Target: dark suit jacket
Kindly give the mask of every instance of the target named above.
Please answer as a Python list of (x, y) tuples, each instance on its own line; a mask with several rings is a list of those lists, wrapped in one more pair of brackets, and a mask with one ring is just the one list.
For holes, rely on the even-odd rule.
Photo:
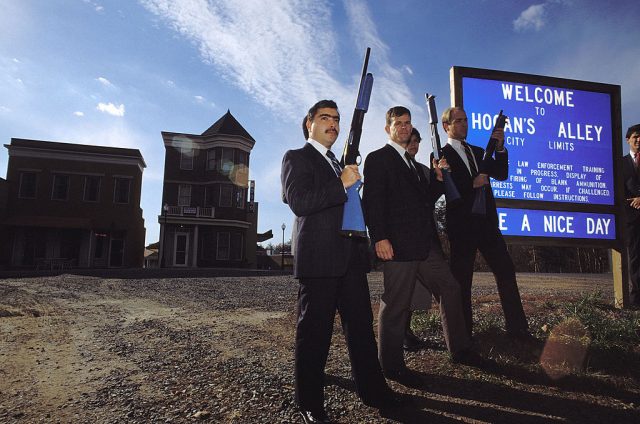
[[(306, 142), (304, 147), (286, 152), (282, 164), (281, 180), (283, 189), (283, 201), (288, 204), (296, 216), (297, 233), (291, 237), (296, 238), (294, 254), (294, 277), (299, 278), (329, 278), (343, 276), (346, 272), (353, 252), (359, 255), (355, 262), (358, 266), (362, 266), (364, 271), (368, 271), (367, 246), (366, 240), (352, 240), (340, 235), (343, 216), (343, 206), (347, 199), (342, 183), (329, 163), (312, 145)], [(353, 249), (352, 243), (357, 243), (357, 249)]]
[[(624, 195), (626, 199), (640, 196), (640, 177), (633, 163), (633, 158), (629, 155), (624, 155), (621, 160), (624, 185)], [(625, 212), (627, 223), (631, 223), (638, 220), (640, 217), (640, 210), (634, 208), (629, 205), (629, 202), (625, 202)]]
[(391, 243), (394, 251), (394, 261), (403, 261), (424, 260), (428, 255), (432, 236), (433, 204), (443, 191), (440, 182), (429, 184), (425, 178), (419, 183), (411, 170), (393, 147), (387, 144), (385, 146), (369, 154), (366, 159), (364, 167), (363, 209), (372, 244), (387, 238)]
[[(471, 224), (472, 208), (475, 196), (475, 191), (473, 187), (473, 180), (463, 160), (450, 144), (446, 144), (443, 148), (443, 154), (450, 166), (452, 179), (462, 198), (462, 202), (454, 207), (446, 207), (447, 233), (456, 235), (467, 231)], [(495, 152), (495, 158), (490, 158), (487, 162), (486, 167), (482, 167), (483, 173), (487, 173), (489, 177), (499, 180), (505, 180), (508, 176), (508, 154), (505, 148), (504, 152)], [(486, 214), (488, 222), (498, 225), (498, 220), (495, 201), (491, 187), (486, 185), (485, 189), (486, 201)], [(484, 153), (484, 149), (470, 145), (477, 163), (480, 164)]]

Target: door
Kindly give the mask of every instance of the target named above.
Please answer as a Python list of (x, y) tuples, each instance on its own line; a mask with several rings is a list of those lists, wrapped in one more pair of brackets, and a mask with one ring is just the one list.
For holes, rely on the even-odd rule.
[(188, 255), (189, 235), (188, 233), (178, 232), (175, 237), (174, 260), (174, 266), (187, 266), (188, 262)]
[(124, 239), (112, 239), (110, 243), (110, 247), (109, 264), (110, 267), (123, 267), (124, 245)]

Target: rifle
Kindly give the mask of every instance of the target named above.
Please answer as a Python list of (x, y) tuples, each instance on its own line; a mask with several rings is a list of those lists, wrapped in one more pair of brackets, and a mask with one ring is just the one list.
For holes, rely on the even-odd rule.
[[(485, 186), (476, 188), (474, 202), (472, 208), (472, 214), (479, 215), (486, 215), (486, 201)], [(488, 142), (482, 159), (478, 165), (478, 173), (487, 173), (488, 162), (495, 152), (495, 148), (497, 141), (497, 139), (491, 137)], [(500, 111), (491, 134), (493, 134), (493, 130), (497, 128), (504, 128), (507, 119), (506, 115), (503, 115), (503, 110)]]
[[(341, 163), (343, 166), (347, 165), (358, 164), (358, 158), (360, 157), (359, 148), (364, 117), (368, 109), (373, 83), (373, 75), (367, 71), (370, 52), (370, 48), (367, 46), (362, 72), (356, 104), (353, 115), (349, 135), (344, 148)], [(357, 182), (346, 190), (348, 199), (344, 206), (343, 219), (341, 234), (347, 237), (366, 237), (367, 233), (363, 215), (360, 197), (358, 191), (362, 184), (361, 180)]]
[[(427, 106), (431, 134), (432, 148), (434, 157), (438, 162), (442, 156), (442, 150), (439, 133), (437, 128), (438, 120), (435, 102), (435, 96), (427, 93), (425, 95)], [(444, 185), (446, 202), (448, 206), (453, 206), (461, 201), (461, 197), (450, 174), (450, 168), (442, 169), (443, 181)]]

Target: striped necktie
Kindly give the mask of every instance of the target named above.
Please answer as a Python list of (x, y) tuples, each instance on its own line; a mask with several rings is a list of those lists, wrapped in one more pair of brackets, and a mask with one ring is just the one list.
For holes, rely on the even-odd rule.
[(475, 163), (473, 154), (470, 147), (467, 142), (461, 140), (461, 144), (465, 152), (468, 162), (472, 177), (473, 177), (477, 176), (478, 172), (478, 170)]
[(329, 150), (328, 149), (326, 154), (329, 158), (336, 174), (339, 177), (341, 175), (342, 169), (333, 152)]

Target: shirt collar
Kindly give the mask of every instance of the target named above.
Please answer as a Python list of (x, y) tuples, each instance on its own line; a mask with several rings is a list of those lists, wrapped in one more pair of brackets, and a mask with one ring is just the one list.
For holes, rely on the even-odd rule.
[(309, 137), (307, 141), (310, 144), (318, 151), (321, 155), (326, 156), (326, 154), (329, 149), (328, 149), (323, 145), (317, 141)]
[(391, 140), (388, 140), (388, 144), (392, 146), (404, 160), (405, 157), (404, 154), (405, 156), (406, 149), (397, 143)]

